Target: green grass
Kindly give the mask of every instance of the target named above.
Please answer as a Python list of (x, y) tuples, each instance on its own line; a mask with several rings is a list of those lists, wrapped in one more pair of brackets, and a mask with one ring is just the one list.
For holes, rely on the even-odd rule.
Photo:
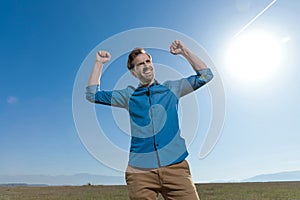
[[(300, 200), (300, 182), (271, 182), (267, 183), (234, 183), (202, 184), (197, 184), (197, 189), (201, 200)], [(38, 187), (4, 187), (0, 187), (0, 200), (128, 200), (126, 186), (60, 186)], [(159, 199), (162, 199), (160, 195)]]

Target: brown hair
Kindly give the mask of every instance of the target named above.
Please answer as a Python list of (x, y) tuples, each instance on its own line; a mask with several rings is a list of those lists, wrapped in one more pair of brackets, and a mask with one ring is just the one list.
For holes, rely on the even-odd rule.
[(130, 53), (128, 57), (127, 66), (128, 69), (130, 70), (134, 68), (133, 61), (139, 54), (146, 54), (150, 59), (151, 61), (152, 59), (151, 55), (146, 52), (143, 48), (136, 48), (134, 49), (130, 52)]

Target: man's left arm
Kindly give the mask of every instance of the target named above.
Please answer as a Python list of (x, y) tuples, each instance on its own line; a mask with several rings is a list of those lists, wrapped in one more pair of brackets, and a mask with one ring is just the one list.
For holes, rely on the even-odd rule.
[(180, 97), (181, 97), (201, 87), (210, 81), (213, 77), (213, 75), (211, 71), (204, 62), (185, 46), (181, 41), (177, 40), (176, 40), (171, 44), (170, 48), (170, 52), (175, 55), (182, 55), (191, 65), (195, 71), (197, 75), (191, 76), (177, 81), (173, 81), (170, 87), (172, 87), (176, 94)]
[(183, 44), (184, 43), (178, 40), (176, 40), (171, 44), (170, 48), (170, 52), (175, 55), (181, 55), (186, 58), (186, 59), (191, 65), (195, 71), (199, 71), (208, 68), (206, 64), (198, 57)]

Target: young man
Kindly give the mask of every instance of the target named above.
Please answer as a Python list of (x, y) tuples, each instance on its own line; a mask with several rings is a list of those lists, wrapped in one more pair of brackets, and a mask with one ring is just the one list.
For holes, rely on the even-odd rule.
[(128, 166), (126, 172), (126, 182), (130, 199), (135, 200), (147, 199), (152, 200), (156, 199), (160, 192), (164, 198), (170, 200), (198, 200), (199, 198), (195, 187), (192, 181), (189, 166), (185, 159), (188, 155), (184, 139), (181, 137), (178, 118), (178, 106), (179, 98), (203, 86), (213, 78), (213, 74), (206, 64), (186, 47), (181, 41), (175, 40), (170, 47), (170, 52), (175, 55), (182, 55), (190, 64), (196, 73), (195, 75), (175, 81), (167, 81), (161, 84), (155, 80), (155, 71), (151, 55), (141, 48), (136, 48), (129, 54), (127, 66), (131, 73), (138, 79), (140, 83), (137, 88), (130, 86), (122, 90), (106, 91), (100, 90), (100, 80), (103, 64), (109, 61), (111, 57), (108, 51), (99, 51), (96, 55), (96, 61), (88, 82), (86, 97), (90, 102), (125, 108), (129, 112), (131, 129), (131, 143)]

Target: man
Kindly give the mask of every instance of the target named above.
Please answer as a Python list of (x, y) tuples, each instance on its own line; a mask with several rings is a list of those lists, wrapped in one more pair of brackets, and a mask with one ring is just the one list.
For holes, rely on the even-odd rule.
[(213, 74), (206, 64), (186, 47), (181, 41), (175, 40), (170, 47), (170, 52), (175, 55), (182, 55), (190, 64), (196, 73), (195, 75), (175, 81), (167, 81), (161, 84), (155, 79), (154, 72), (155, 71), (151, 55), (141, 48), (136, 48), (129, 54), (127, 66), (133, 76), (135, 76), (140, 82), (137, 88), (130, 86), (122, 90), (106, 91), (100, 90), (100, 80), (103, 64), (109, 61), (111, 57), (108, 51), (99, 51), (96, 55), (96, 61), (88, 82), (86, 97), (90, 102), (125, 108), (129, 112), (131, 129), (131, 143), (128, 166), (126, 172), (126, 182), (130, 199), (135, 200), (149, 199), (150, 200), (156, 199), (160, 192), (164, 198), (170, 200), (195, 200), (199, 199), (195, 186), (192, 181), (189, 166), (185, 159), (188, 155), (184, 139), (181, 137), (178, 118), (178, 106), (179, 98), (203, 86), (213, 78)]

